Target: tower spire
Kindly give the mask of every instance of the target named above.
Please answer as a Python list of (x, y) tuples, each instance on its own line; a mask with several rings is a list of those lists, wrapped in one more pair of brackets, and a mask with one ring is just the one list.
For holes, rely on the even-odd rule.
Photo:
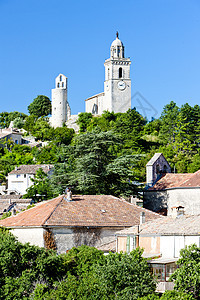
[(117, 39), (119, 36), (119, 32), (117, 30), (116, 35)]

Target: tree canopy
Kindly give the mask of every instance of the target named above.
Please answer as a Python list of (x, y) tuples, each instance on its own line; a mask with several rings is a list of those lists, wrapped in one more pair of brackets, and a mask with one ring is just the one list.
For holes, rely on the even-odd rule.
[(38, 117), (47, 116), (51, 113), (51, 103), (50, 99), (46, 96), (42, 95), (38, 95), (28, 107), (28, 112), (29, 110), (30, 115), (33, 115)]

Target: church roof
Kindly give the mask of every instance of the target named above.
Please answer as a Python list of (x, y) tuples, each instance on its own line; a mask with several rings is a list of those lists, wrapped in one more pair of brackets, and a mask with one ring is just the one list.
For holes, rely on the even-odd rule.
[(67, 202), (64, 198), (64, 194), (54, 199), (38, 203), (35, 207), (3, 220), (0, 220), (0, 226), (11, 227), (11, 228), (22, 227), (49, 226), (48, 227), (54, 226), (79, 227), (117, 227), (115, 228), (124, 227), (128, 227), (140, 224), (140, 213), (145, 211), (146, 220), (149, 221), (159, 218), (163, 218), (158, 214), (130, 203), (122, 199), (109, 195), (74, 195), (72, 198), (73, 201)]

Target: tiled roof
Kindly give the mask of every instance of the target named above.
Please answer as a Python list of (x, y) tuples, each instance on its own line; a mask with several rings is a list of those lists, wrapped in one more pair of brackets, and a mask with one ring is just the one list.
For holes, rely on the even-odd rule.
[(4, 220), (0, 221), (0, 225), (9, 227), (34, 226), (72, 226), (77, 227), (81, 226), (94, 227), (129, 227), (140, 223), (140, 213), (145, 211), (146, 220), (148, 221), (163, 217), (153, 212), (115, 197), (107, 195), (73, 195), (73, 201), (69, 202), (63, 199), (64, 195), (62, 195), (54, 199), (39, 203), (35, 207), (11, 217), (7, 218)]
[(40, 168), (42, 168), (45, 173), (48, 173), (49, 172), (52, 167), (53, 169), (53, 165), (44, 164), (42, 165), (21, 165), (17, 167), (12, 171), (8, 174), (36, 174), (37, 170)]
[[(188, 216), (190, 215), (186, 216), (182, 216), (178, 218), (166, 217), (161, 218), (153, 221), (144, 223), (145, 224), (140, 225), (140, 235), (200, 235), (200, 215)], [(138, 227), (134, 226), (129, 228), (116, 232), (116, 235), (124, 235), (137, 234), (137, 228)]]
[(182, 235), (186, 234), (191, 235), (200, 235), (200, 215), (195, 215), (193, 216), (182, 216), (178, 218), (166, 217), (162, 219), (153, 221), (152, 223), (148, 222), (148, 224), (142, 224), (140, 234), (148, 234), (169, 235), (177, 235), (175, 234)]
[(180, 187), (182, 187), (184, 183), (185, 182), (189, 179), (192, 178), (193, 175), (195, 175), (195, 173), (193, 174), (189, 173), (181, 174), (165, 173), (160, 180), (156, 182), (156, 184), (152, 187), (149, 188), (148, 191), (151, 190), (163, 190), (171, 188)]

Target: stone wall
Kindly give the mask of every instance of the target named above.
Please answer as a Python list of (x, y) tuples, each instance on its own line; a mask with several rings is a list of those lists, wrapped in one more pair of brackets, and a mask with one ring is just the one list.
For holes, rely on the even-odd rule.
[(103, 244), (105, 244), (114, 240), (115, 238), (115, 232), (120, 229), (118, 228), (89, 228), (85, 227), (67, 228), (62, 227), (58, 228), (53, 228), (52, 231), (54, 235), (55, 240), (58, 253), (65, 253), (68, 249), (69, 251), (72, 247), (76, 247), (82, 245), (86, 245), (90, 246), (97, 247)]

